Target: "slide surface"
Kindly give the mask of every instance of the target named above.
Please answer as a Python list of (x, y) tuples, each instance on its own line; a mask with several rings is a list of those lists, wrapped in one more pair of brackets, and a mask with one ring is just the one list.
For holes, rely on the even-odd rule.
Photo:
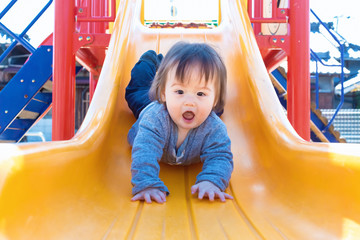
[[(291, 127), (277, 98), (259, 52), (245, 8), (239, 0), (225, 0), (221, 2), (222, 22), (217, 29), (147, 29), (140, 24), (141, 1), (123, 0), (120, 4), (113, 34), (92, 104), (81, 128), (72, 140), (37, 144), (0, 144), (0, 239), (221, 239), (360, 239), (360, 149), (358, 145), (346, 144), (311, 143), (302, 140)], [(126, 140), (127, 132), (135, 121), (124, 99), (124, 89), (130, 78), (130, 71), (142, 53), (149, 49), (165, 54), (172, 44), (180, 40), (195, 42), (206, 42), (214, 45), (223, 56), (228, 70), (228, 97), (223, 120), (227, 125), (232, 144), (235, 166), (228, 192), (234, 196), (234, 200), (225, 203), (200, 200), (190, 194), (190, 188), (201, 169), (201, 164), (186, 167), (161, 165), (160, 176), (171, 192), (165, 204), (145, 204), (141, 202), (131, 202), (130, 166), (131, 162), (131, 149)]]

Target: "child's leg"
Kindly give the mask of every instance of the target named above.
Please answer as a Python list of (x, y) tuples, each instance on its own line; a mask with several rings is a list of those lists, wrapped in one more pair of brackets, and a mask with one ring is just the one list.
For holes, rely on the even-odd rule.
[(135, 65), (131, 72), (131, 79), (126, 89), (125, 98), (128, 103), (129, 108), (130, 108), (137, 119), (140, 113), (147, 105), (151, 103), (151, 100), (149, 99), (148, 92), (151, 86), (152, 81), (155, 77), (156, 71), (162, 59), (162, 54), (157, 55), (155, 51), (149, 50), (141, 56), (139, 61)]

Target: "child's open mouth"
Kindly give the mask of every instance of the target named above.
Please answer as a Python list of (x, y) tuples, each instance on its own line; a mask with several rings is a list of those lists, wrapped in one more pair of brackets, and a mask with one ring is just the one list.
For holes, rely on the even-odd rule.
[(194, 119), (195, 115), (194, 113), (190, 111), (186, 111), (186, 112), (182, 114), (184, 115), (182, 115), (185, 120), (190, 121)]

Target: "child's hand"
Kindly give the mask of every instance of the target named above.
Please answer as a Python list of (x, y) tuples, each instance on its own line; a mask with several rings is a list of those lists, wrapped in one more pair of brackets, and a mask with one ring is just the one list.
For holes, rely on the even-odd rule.
[(198, 198), (201, 199), (203, 199), (204, 195), (208, 197), (210, 201), (214, 201), (214, 198), (217, 197), (223, 202), (225, 202), (227, 198), (228, 199), (232, 199), (234, 198), (230, 195), (226, 193), (221, 191), (217, 186), (212, 183), (208, 181), (203, 181), (191, 187), (191, 193), (193, 194), (197, 192), (199, 192), (198, 194)]
[(158, 203), (162, 203), (166, 202), (166, 193), (163, 192), (156, 188), (147, 188), (140, 192), (135, 195), (131, 200), (131, 201), (144, 200), (148, 203), (152, 203), (151, 199), (152, 199)]

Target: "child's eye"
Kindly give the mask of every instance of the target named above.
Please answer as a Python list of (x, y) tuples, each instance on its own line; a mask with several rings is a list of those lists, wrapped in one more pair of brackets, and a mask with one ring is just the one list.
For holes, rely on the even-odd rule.
[(175, 92), (178, 94), (183, 94), (185, 92), (182, 90), (176, 90)]
[(200, 96), (205, 96), (207, 95), (203, 92), (198, 92), (197, 95)]

